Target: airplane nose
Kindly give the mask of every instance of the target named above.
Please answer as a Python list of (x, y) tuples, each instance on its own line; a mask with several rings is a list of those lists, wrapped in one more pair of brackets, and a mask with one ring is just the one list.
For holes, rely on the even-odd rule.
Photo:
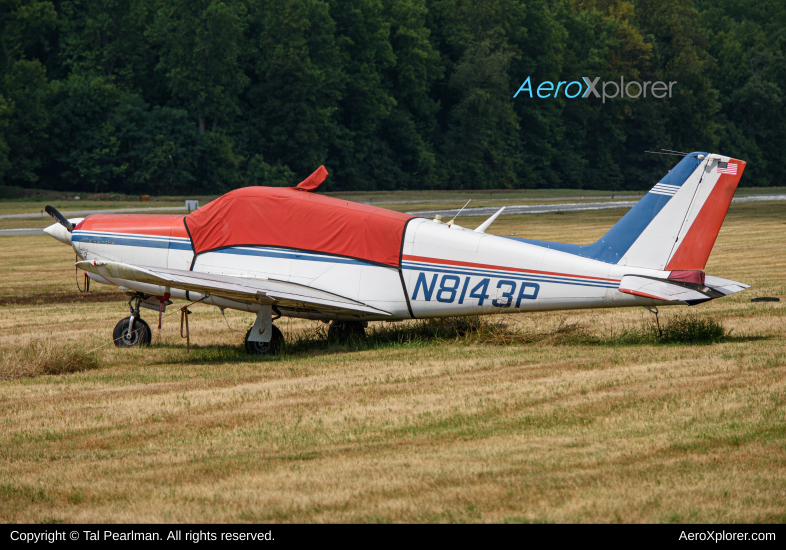
[(65, 244), (72, 245), (71, 237), (71, 233), (66, 230), (61, 224), (55, 223), (45, 228), (44, 231), (46, 233), (57, 240)]

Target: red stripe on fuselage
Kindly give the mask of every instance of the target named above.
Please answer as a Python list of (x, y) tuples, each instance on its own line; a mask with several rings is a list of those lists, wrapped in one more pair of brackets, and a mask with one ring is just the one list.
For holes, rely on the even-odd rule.
[(666, 299), (653, 295), (633, 290), (620, 288), (619, 291), (625, 293), (641, 297), (650, 298), (663, 301), (672, 301), (667, 299)]
[(578, 275), (564, 274), (560, 273), (525, 269), (502, 266), (457, 261), (416, 256), (406, 255), (402, 255), (402, 259), (405, 260), (467, 267), (472, 267), (486, 269), (495, 269), (514, 272), (527, 273), (565, 277), (578, 278), (595, 280), (619, 282), (621, 279), (615, 279)]
[(103, 214), (90, 216), (80, 223), (79, 230), (130, 234), (135, 235), (144, 235), (188, 238), (182, 215), (123, 215)]
[(735, 159), (730, 160), (739, 164), (737, 175), (721, 174), (716, 184), (667, 266), (664, 270), (703, 270), (705, 266), (725, 217), (741, 176), (744, 171), (746, 163)]

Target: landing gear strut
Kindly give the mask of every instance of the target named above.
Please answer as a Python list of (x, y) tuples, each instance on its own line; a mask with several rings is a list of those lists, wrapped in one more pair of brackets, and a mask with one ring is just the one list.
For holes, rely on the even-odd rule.
[(129, 300), (130, 316), (119, 321), (113, 331), (113, 339), (115, 346), (125, 348), (149, 345), (152, 340), (152, 334), (149, 326), (140, 316), (140, 304), (144, 297), (141, 295), (135, 295)]
[(655, 306), (642, 306), (646, 309), (655, 315), (657, 328), (659, 334), (659, 338), (663, 336), (662, 330), (659, 323), (659, 311), (657, 307)]
[(281, 314), (272, 304), (263, 304), (257, 314), (255, 322), (246, 334), (244, 343), (247, 354), (252, 355), (273, 355), (281, 351), (285, 342), (283, 335), (279, 329), (272, 324), (274, 310), (277, 315), (275, 319), (280, 318)]
[(249, 355), (264, 355), (262, 356), (274, 355), (281, 351), (285, 342), (282, 332), (274, 325), (272, 325), (272, 334), (269, 342), (250, 341), (249, 339), (253, 326), (246, 334), (244, 343), (246, 353)]

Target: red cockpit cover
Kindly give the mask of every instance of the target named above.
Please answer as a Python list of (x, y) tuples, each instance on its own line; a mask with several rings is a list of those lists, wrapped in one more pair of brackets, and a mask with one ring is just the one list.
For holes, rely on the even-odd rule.
[(398, 267), (405, 223), (413, 216), (384, 209), (288, 188), (246, 187), (228, 193), (186, 216), (185, 220), (196, 254), (230, 246), (265, 246), (291, 248), (350, 257)]
[(324, 166), (321, 166), (307, 178), (296, 186), (297, 189), (308, 191), (314, 191), (322, 184), (329, 174)]

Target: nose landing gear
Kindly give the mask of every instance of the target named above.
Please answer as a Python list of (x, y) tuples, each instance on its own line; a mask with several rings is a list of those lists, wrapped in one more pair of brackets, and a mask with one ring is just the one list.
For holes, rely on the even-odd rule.
[[(149, 326), (140, 316), (140, 303), (145, 297), (141, 295), (135, 295), (129, 300), (130, 316), (119, 321), (113, 331), (113, 341), (115, 346), (125, 348), (149, 345), (152, 340), (152, 334)], [(133, 306), (130, 304), (134, 302)]]

